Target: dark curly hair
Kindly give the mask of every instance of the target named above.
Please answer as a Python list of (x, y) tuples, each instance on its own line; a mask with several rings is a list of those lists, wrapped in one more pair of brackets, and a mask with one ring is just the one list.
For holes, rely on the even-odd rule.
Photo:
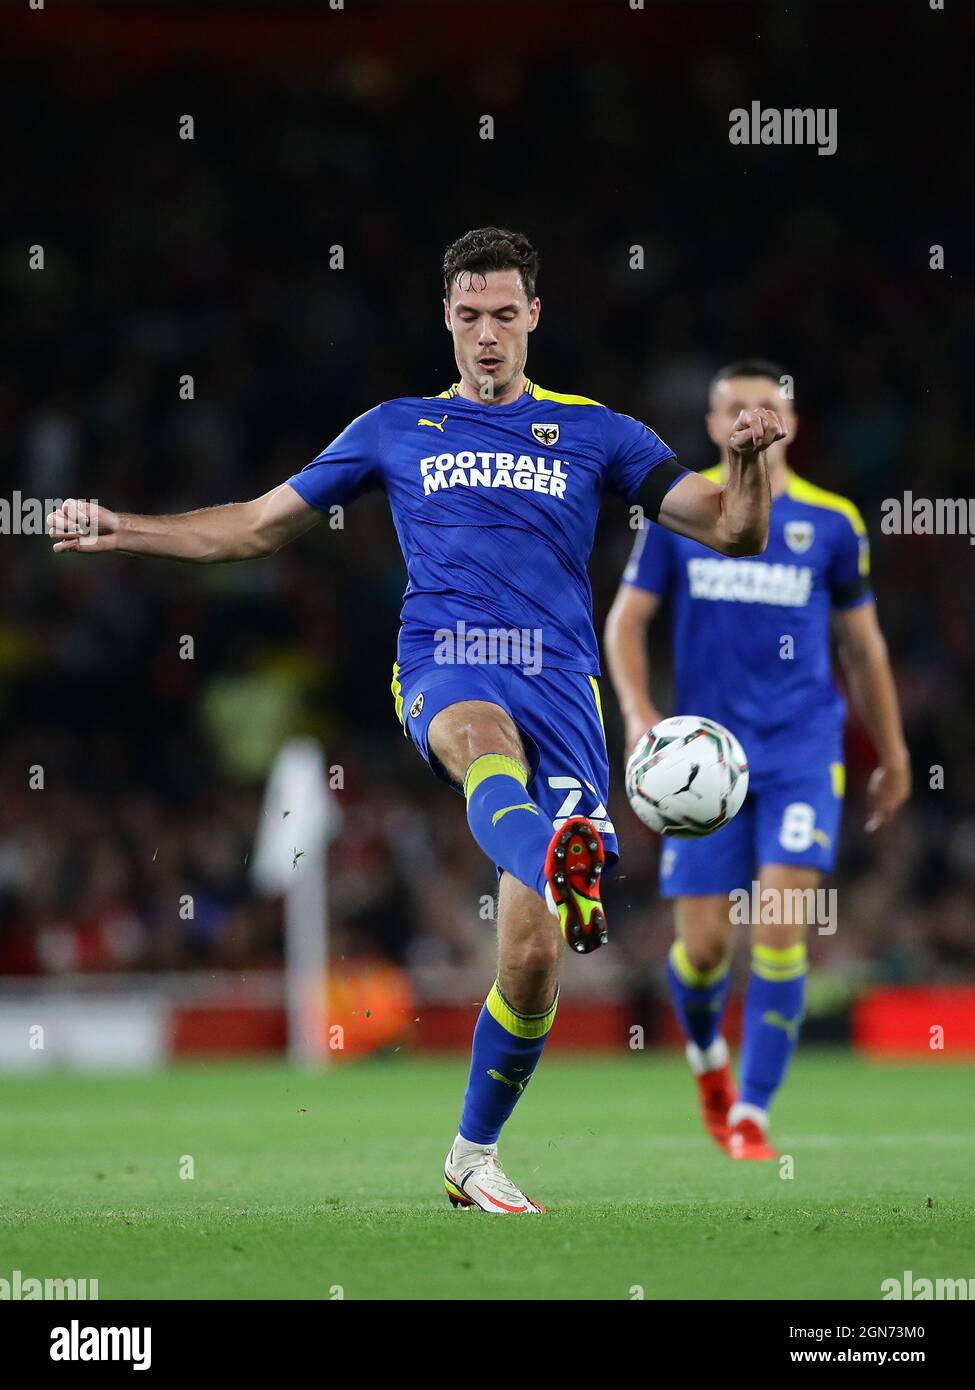
[(470, 230), (448, 247), (444, 255), (443, 271), (445, 296), (449, 302), (451, 288), (459, 274), (467, 272), (482, 276), (490, 271), (515, 270), (519, 272), (527, 298), (533, 300), (539, 265), (539, 255), (525, 234), (498, 227), (483, 227)]

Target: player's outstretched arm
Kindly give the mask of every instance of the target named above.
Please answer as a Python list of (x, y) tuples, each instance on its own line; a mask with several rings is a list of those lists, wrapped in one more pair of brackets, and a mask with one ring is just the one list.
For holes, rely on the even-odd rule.
[(321, 515), (287, 484), (283, 484), (250, 502), (229, 504), (178, 515), (152, 516), (114, 512), (98, 503), (71, 498), (47, 517), (48, 534), (55, 542), (54, 551), (104, 552), (109, 551), (177, 559), (197, 563), (229, 562), (268, 556), (313, 526)]
[(910, 759), (903, 732), (896, 691), (886, 645), (872, 601), (852, 609), (836, 614), (839, 656), (846, 675), (853, 701), (864, 722), (877, 751), (878, 765), (871, 776), (868, 787), (869, 808), (866, 829), (872, 832), (891, 819), (911, 793)]
[(623, 714), (625, 729), (625, 748), (628, 755), (640, 737), (663, 717), (653, 703), (650, 691), (650, 671), (647, 650), (647, 630), (660, 608), (660, 595), (622, 583), (607, 619), (604, 637), (604, 647), (611, 679)]
[(698, 541), (729, 557), (761, 554), (767, 542), (771, 497), (764, 452), (787, 433), (775, 411), (760, 408), (740, 412), (727, 445), (728, 480), (723, 488), (696, 474), (688, 474), (664, 495), (657, 520), (668, 529)]

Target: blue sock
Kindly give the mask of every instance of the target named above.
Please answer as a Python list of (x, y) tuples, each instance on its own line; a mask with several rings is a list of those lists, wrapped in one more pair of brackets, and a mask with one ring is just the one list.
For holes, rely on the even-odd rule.
[(503, 755), (487, 754), (476, 759), (467, 770), (464, 785), (469, 825), (475, 840), (492, 861), (544, 898), (546, 882), (545, 861), (553, 831), (551, 824), (527, 793), (527, 774), (518, 762)]
[(495, 1144), (502, 1128), (512, 1112), (539, 1059), (556, 1014), (558, 990), (549, 1009), (540, 1015), (523, 1015), (512, 1009), (496, 981), (482, 1008), (474, 1031), (471, 1065), (459, 1128), (462, 1137), (472, 1143)]
[(683, 942), (678, 938), (672, 946), (668, 961), (667, 973), (673, 1003), (678, 1019), (687, 1038), (702, 1049), (708, 1048), (718, 1036), (730, 986), (730, 960), (708, 971), (698, 971), (690, 962)]
[(807, 961), (806, 946), (801, 943), (780, 949), (756, 944), (752, 949), (752, 972), (745, 997), (743, 1039), (741, 1057), (741, 1102), (767, 1111), (775, 1093), (782, 1083), (798, 1041), (798, 1034), (803, 1015)]

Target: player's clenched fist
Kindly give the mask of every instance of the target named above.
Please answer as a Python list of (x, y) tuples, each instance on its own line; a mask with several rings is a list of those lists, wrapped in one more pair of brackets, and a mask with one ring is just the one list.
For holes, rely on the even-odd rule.
[(56, 542), (52, 548), (56, 552), (77, 550), (92, 551), (105, 551), (116, 549), (120, 520), (118, 515), (98, 503), (79, 499), (68, 499), (56, 510), (47, 515), (47, 533)]
[(752, 410), (742, 410), (737, 417), (733, 431), (729, 439), (729, 448), (742, 459), (753, 458), (776, 442), (785, 438), (787, 432), (778, 414), (773, 410), (763, 407), (758, 407)]

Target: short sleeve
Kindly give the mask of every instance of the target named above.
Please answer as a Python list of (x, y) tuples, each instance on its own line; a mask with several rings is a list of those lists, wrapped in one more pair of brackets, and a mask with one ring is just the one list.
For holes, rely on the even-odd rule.
[(673, 535), (668, 531), (655, 525), (645, 523), (637, 535), (629, 561), (623, 573), (623, 584), (658, 595), (665, 595), (670, 587), (674, 570)]
[(850, 504), (849, 513), (845, 512), (837, 519), (837, 536), (828, 572), (828, 584), (833, 608), (840, 611), (850, 610), (871, 599), (869, 542), (865, 525), (859, 511)]
[(381, 482), (379, 463), (379, 423), (380, 407), (377, 406), (355, 419), (318, 455), (299, 472), (286, 481), (307, 503), (320, 510), (353, 500), (356, 496)]
[[(676, 457), (674, 451), (661, 440), (649, 427), (629, 416), (607, 411), (604, 429), (607, 455), (605, 481), (608, 488), (628, 501), (636, 500), (644, 482), (651, 472)], [(660, 497), (683, 476), (685, 471), (674, 464), (666, 471), (666, 480)]]

